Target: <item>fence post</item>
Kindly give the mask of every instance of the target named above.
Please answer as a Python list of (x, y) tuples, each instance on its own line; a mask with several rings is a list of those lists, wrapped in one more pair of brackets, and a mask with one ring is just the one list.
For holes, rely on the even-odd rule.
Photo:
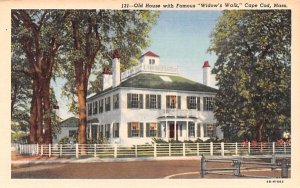
[(288, 178), (288, 167), (287, 160), (285, 159), (283, 159), (281, 163), (281, 178)]
[(272, 153), (275, 154), (275, 142), (272, 142)]
[(96, 144), (94, 144), (94, 156), (96, 159), (97, 154), (96, 151), (97, 153), (96, 148), (97, 147)]
[(169, 143), (169, 156), (171, 156), (171, 143)]
[(185, 150), (185, 143), (183, 143), (183, 156), (185, 156), (186, 155)]
[(260, 144), (260, 149), (261, 155), (263, 150), (263, 145), (261, 141)]
[(238, 155), (238, 143), (236, 141), (235, 146), (235, 155)]
[(51, 144), (49, 144), (49, 149), (48, 147), (49, 153), (49, 157), (51, 157)]
[(271, 170), (273, 177), (274, 175), (274, 174), (276, 167), (276, 159), (274, 154), (272, 154), (271, 163)]
[(114, 158), (117, 158), (117, 146), (118, 145), (114, 144)]
[(36, 147), (36, 151), (37, 149), (36, 155), (39, 155), (39, 144), (37, 142)]
[(62, 144), (60, 144), (60, 151), (59, 156), (62, 157)]
[(201, 158), (201, 178), (205, 178), (204, 177), (206, 173), (206, 161), (204, 156), (202, 153)]
[(137, 158), (138, 155), (137, 150), (137, 143), (135, 146), (135, 157)]
[(251, 145), (251, 144), (252, 143), (248, 142), (248, 155), (250, 155), (251, 149), (250, 151)]
[(210, 155), (213, 156), (213, 142), (210, 142)]
[(157, 145), (158, 144), (154, 143), (154, 157), (157, 157)]
[(233, 171), (233, 175), (236, 176), (240, 176), (240, 167), (241, 161), (238, 159), (234, 159), (232, 160), (233, 162), (234, 170)]
[(43, 156), (43, 144), (41, 144), (41, 156)]
[(284, 142), (284, 154), (286, 154), (286, 142)]
[(224, 142), (221, 142), (221, 156), (224, 156), (225, 152), (224, 151)]
[(197, 156), (199, 156), (199, 143), (197, 143)]
[(79, 159), (79, 150), (78, 143), (75, 144), (76, 148), (76, 155), (75, 153), (77, 159), (78, 157)]

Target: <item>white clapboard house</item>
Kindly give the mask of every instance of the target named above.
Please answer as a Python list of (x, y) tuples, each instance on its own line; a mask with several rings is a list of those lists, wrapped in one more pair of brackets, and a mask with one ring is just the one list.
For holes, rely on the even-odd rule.
[(138, 65), (124, 72), (120, 73), (120, 59), (119, 54), (115, 53), (113, 59), (111, 71), (106, 69), (103, 70), (103, 91), (87, 99), (88, 121), (87, 134), (89, 139), (98, 140), (105, 138), (108, 143), (127, 144), (139, 144), (150, 143), (155, 138), (162, 139), (167, 141), (174, 140), (179, 140), (179, 141), (200, 139), (205, 140), (212, 137), (222, 138), (223, 135), (220, 129), (215, 127), (215, 121), (213, 112), (214, 104), (214, 98), (217, 90), (206, 85), (210, 82), (210, 64), (205, 60), (203, 67), (204, 84), (198, 83), (182, 77), (179, 73), (178, 67), (164, 65), (160, 63), (160, 57), (150, 51), (141, 56)]

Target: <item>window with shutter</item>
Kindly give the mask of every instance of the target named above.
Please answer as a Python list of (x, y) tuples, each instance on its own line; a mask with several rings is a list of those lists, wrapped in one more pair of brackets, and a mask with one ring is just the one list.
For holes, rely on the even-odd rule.
[(188, 129), (188, 136), (191, 137), (195, 137), (195, 124), (193, 122), (189, 122)]
[(212, 97), (203, 97), (203, 104), (204, 106), (203, 110), (206, 111), (213, 111), (214, 109), (214, 98)]
[(119, 94), (115, 94), (117, 95), (113, 95), (113, 109), (119, 109)]
[(197, 97), (197, 110), (200, 111), (200, 97)]
[(114, 123), (113, 126), (113, 137), (115, 138), (119, 138), (119, 123)]
[(130, 127), (130, 133), (131, 137), (140, 137), (141, 133), (141, 129), (140, 131), (141, 126), (139, 122), (131, 122), (129, 123)]

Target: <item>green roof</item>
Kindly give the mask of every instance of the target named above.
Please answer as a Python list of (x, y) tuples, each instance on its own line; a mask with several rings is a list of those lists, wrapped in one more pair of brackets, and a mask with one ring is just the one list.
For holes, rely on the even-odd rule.
[[(143, 73), (137, 75), (122, 82), (119, 86), (120, 87), (141, 88), (162, 89), (170, 90), (191, 91), (206, 92), (210, 92), (214, 93), (218, 90), (207, 86), (193, 81), (180, 76), (170, 75), (165, 75), (151, 74)], [(165, 79), (170, 81), (165, 81), (162, 77), (167, 77), (167, 79)]]
[(78, 127), (79, 125), (79, 119), (75, 117), (71, 117), (61, 122), (60, 123), (60, 127)]
[[(88, 101), (93, 99), (104, 93), (109, 92), (112, 90), (120, 88), (129, 88), (150, 89), (159, 89), (185, 91), (194, 91), (199, 92), (216, 93), (217, 89), (198, 83), (180, 76), (170, 75), (163, 75), (146, 73), (142, 73), (137, 75), (136, 75), (120, 83), (119, 87), (113, 88), (111, 87), (103, 91), (88, 98)], [(166, 81), (161, 78), (162, 77), (168, 77), (170, 81)]]

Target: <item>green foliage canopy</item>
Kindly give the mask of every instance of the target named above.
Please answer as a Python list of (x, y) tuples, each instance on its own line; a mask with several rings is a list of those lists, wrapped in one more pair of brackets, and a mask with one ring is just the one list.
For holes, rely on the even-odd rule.
[(222, 126), (225, 136), (231, 140), (256, 140), (260, 141), (275, 140), (282, 136), (282, 131), (290, 131), (290, 114), (291, 54), (291, 10), (231, 10), (229, 11), (223, 11), (214, 30), (211, 35), (211, 45), (208, 51), (213, 52), (218, 56), (215, 66), (212, 72), (216, 74), (219, 90), (216, 96), (215, 109), (215, 115), (219, 126)]

